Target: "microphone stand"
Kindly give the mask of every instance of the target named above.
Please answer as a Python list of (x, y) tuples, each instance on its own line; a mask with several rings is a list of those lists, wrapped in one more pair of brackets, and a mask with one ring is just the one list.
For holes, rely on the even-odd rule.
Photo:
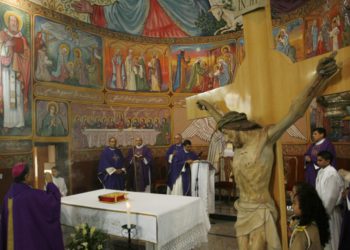
[(199, 162), (197, 162), (197, 172), (195, 184), (195, 193), (196, 197), (199, 197), (199, 183), (198, 179), (199, 173)]
[[(199, 197), (199, 183), (198, 179), (199, 173), (199, 162), (197, 162), (197, 172), (195, 186), (195, 191), (196, 197)], [(198, 154), (198, 158), (200, 158), (203, 152), (202, 151)]]

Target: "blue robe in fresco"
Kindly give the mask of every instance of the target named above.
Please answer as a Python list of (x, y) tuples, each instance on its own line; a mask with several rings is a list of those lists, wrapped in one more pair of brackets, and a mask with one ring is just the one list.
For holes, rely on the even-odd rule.
[(183, 195), (187, 196), (191, 196), (191, 172), (190, 165), (186, 164), (184, 173), (182, 170), (187, 160), (198, 160), (198, 156), (196, 153), (192, 152), (185, 152), (183, 148), (182, 150), (177, 152), (177, 153), (174, 157), (170, 166), (168, 181), (167, 186), (172, 190), (175, 183), (179, 176), (181, 175), (182, 179), (183, 189)]
[[(102, 6), (102, 7), (94, 5), (94, 10), (92, 15), (93, 19), (92, 23), (95, 24), (94, 20), (96, 19), (97, 24), (101, 25), (102, 24), (109, 29), (117, 31), (137, 35), (142, 35), (145, 23), (150, 12), (150, 0), (120, 0), (108, 5)], [(190, 36), (199, 36), (203, 33), (196, 24), (198, 17), (202, 12), (205, 13), (211, 8), (208, 0), (195, 1), (183, 0), (156, 0), (161, 7), (175, 24)]]
[(125, 179), (124, 174), (120, 174), (114, 173), (110, 176), (105, 170), (109, 167), (113, 167), (117, 169), (121, 169), (124, 168), (124, 158), (120, 149), (116, 148), (115, 149), (108, 147), (106, 147), (101, 154), (100, 159), (98, 173), (98, 175), (104, 186), (104, 188), (110, 189), (123, 190), (125, 189)]
[[(9, 244), (13, 244), (14, 250), (64, 250), (62, 234), (60, 222), (61, 194), (57, 187), (52, 183), (48, 183), (45, 191), (34, 189), (23, 183), (13, 183), (6, 195), (2, 204), (1, 217), (0, 250), (12, 249)], [(9, 219), (12, 210), (13, 222), (13, 242), (8, 242), (8, 235), (11, 234), (11, 223)]]

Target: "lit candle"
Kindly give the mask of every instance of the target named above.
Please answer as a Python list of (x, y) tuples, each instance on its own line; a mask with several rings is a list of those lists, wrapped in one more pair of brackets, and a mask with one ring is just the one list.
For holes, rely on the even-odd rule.
[(131, 207), (129, 203), (130, 202), (126, 202), (126, 206), (127, 218), (127, 228), (130, 229), (131, 228), (130, 223), (130, 207)]

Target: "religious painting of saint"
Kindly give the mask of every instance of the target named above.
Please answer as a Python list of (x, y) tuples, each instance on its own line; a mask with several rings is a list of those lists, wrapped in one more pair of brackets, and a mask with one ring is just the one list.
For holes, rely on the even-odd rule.
[(47, 82), (51, 82), (81, 87), (96, 88), (102, 88), (102, 40), (100, 37), (75, 29), (70, 26), (54, 22), (39, 16), (35, 16), (35, 40), (34, 38), (35, 47), (34, 55), (35, 61), (35, 69), (34, 74), (37, 81)]
[(75, 150), (81, 150), (95, 148), (100, 148), (107, 145), (109, 137), (114, 137), (118, 138), (118, 146), (128, 146), (133, 145), (135, 137), (142, 137), (144, 144), (150, 145), (165, 146), (170, 144), (171, 138), (171, 114), (169, 108), (135, 107), (110, 106), (106, 105), (94, 105), (88, 106), (81, 104), (72, 104), (73, 124), (73, 146)]
[(172, 82), (172, 91), (179, 93), (199, 93), (223, 86), (227, 85), (233, 82), (236, 70), (238, 65), (236, 40), (232, 40), (214, 44), (181, 45), (177, 45), (171, 46), (171, 60)]
[(0, 81), (0, 135), (5, 136), (31, 135), (31, 99), (30, 60), (30, 46), (31, 37), (30, 28), (30, 16), (24, 12), (8, 6), (4, 4), (0, 4)]
[(106, 46), (105, 53), (105, 70), (107, 78), (106, 88), (110, 90), (121, 91), (148, 92), (165, 92), (169, 90), (169, 68), (168, 49), (166, 46), (156, 45), (149, 46), (151, 45), (134, 44), (122, 42), (117, 43), (114, 41)]
[(68, 118), (67, 120), (68, 107), (66, 103), (50, 101), (37, 101), (36, 106), (37, 115), (36, 120), (36, 130), (38, 136), (51, 137), (59, 137), (68, 135)]

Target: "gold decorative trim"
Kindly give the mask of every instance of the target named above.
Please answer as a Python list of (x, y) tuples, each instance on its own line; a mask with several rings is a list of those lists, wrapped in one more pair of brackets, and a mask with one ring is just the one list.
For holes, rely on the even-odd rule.
[(8, 198), (8, 220), (7, 237), (7, 249), (10, 250), (14, 250), (14, 233), (13, 216), (13, 200), (12, 198)]

